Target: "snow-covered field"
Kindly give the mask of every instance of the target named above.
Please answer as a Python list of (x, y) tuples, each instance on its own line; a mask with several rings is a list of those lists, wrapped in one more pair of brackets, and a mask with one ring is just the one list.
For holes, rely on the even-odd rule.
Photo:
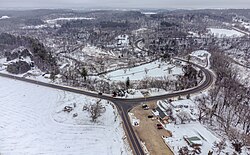
[(112, 57), (112, 58), (116, 55), (111, 51), (105, 51), (101, 49), (94, 46), (92, 46), (88, 44), (89, 45), (87, 45), (80, 49), (82, 50), (76, 50), (72, 52), (68, 53), (61, 53), (62, 56), (75, 59), (79, 61), (85, 62), (89, 57), (96, 57), (94, 58), (101, 57)]
[[(96, 102), (96, 99), (76, 94), (30, 84), (0, 77), (0, 99), (1, 97), (0, 104), (1, 109), (0, 118), (0, 154), (3, 155), (35, 155), (39, 154), (54, 155), (59, 155), (68, 154), (75, 155), (82, 154), (95, 155), (99, 154), (106, 155), (131, 154), (127, 150), (127, 146), (123, 140), (124, 134), (119, 118), (116, 112), (110, 104), (106, 104), (106, 100), (101, 102), (105, 106), (106, 110), (104, 114), (98, 119), (98, 123), (91, 123), (88, 111), (82, 111), (82, 106), (86, 104), (92, 104)], [(65, 106), (71, 106), (75, 108), (70, 113), (62, 111)], [(77, 117), (72, 116), (77, 113)]]
[(7, 16), (2, 16), (1, 18), (0, 16), (0, 20), (3, 19), (9, 19), (11, 17)]
[[(106, 76), (109, 79), (113, 81), (125, 81), (128, 76), (130, 80), (141, 80), (148, 77), (162, 77), (166, 76), (179, 75), (183, 74), (182, 68), (180, 67), (178, 67), (172, 64), (168, 64), (163, 62), (157, 61), (155, 61), (150, 63), (136, 67), (126, 69), (122, 69), (108, 73)], [(168, 73), (171, 72), (171, 74)]]
[(58, 18), (45, 20), (46, 23), (51, 24), (55, 24), (59, 21), (64, 21), (79, 20), (92, 20), (95, 18), (81, 17), (62, 17)]
[[(46, 28), (51, 27), (49, 28), (57, 27), (61, 27), (61, 25), (57, 23), (60, 21), (65, 21), (80, 20), (92, 20), (95, 18), (81, 17), (61, 17), (59, 18), (44, 20), (45, 24), (38, 25), (26, 26), (22, 27), (22, 29), (39, 29)], [(5, 17), (7, 16), (2, 16)]]
[(235, 30), (226, 29), (212, 28), (208, 28), (210, 34), (212, 34), (217, 37), (219, 38), (226, 37), (240, 37), (244, 36), (244, 34)]
[(129, 93), (125, 93), (125, 96), (123, 97), (128, 98), (142, 98), (146, 96), (144, 95), (149, 96), (156, 96), (165, 94), (170, 93), (162, 89), (154, 88), (149, 88), (147, 89), (131, 89), (127, 90), (129, 91)]
[(140, 12), (143, 14), (148, 15), (153, 15), (158, 13), (156, 12)]
[(90, 56), (105, 55), (115, 56), (115, 54), (109, 51), (105, 51), (101, 49), (94, 46), (88, 45), (86, 46), (82, 49), (82, 53), (85, 54), (89, 55)]

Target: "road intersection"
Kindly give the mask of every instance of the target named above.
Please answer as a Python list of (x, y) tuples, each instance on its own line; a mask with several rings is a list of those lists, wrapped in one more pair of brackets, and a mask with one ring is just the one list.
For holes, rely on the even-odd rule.
[[(143, 102), (162, 100), (170, 98), (175, 97), (191, 94), (198, 93), (206, 89), (213, 84), (214, 78), (215, 78), (213, 73), (209, 70), (203, 67), (193, 63), (189, 62), (192, 65), (198, 68), (203, 72), (205, 76), (204, 79), (198, 86), (184, 90), (174, 92), (166, 94), (156, 96), (152, 96), (144, 98), (131, 98), (127, 99), (123, 98), (115, 98), (110, 95), (106, 94), (101, 95), (96, 92), (92, 92), (84, 90), (66, 86), (43, 82), (30, 79), (3, 73), (0, 73), (0, 76), (13, 79), (38, 85), (55, 89), (64, 90), (62, 91), (67, 91), (93, 97), (107, 100), (113, 103), (117, 108), (122, 119), (125, 131), (134, 154), (139, 155), (143, 155), (144, 153), (143, 149), (142, 148), (141, 143), (134, 131), (130, 122), (129, 115), (128, 117), (128, 112), (134, 107), (141, 104)], [(178, 59), (181, 61), (186, 61), (178, 58), (176, 58), (174, 59)]]

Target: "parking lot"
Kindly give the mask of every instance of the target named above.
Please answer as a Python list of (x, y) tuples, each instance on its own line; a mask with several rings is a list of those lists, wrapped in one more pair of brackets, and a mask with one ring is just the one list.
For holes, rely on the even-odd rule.
[(148, 118), (149, 115), (152, 115), (152, 109), (155, 108), (156, 104), (156, 102), (152, 102), (147, 104), (149, 108), (148, 110), (144, 110), (142, 107), (142, 105), (134, 108), (131, 112), (134, 113), (135, 117), (140, 120), (139, 126), (134, 127), (135, 131), (138, 135), (140, 139), (144, 142), (145, 142), (147, 148), (151, 155), (171, 155), (173, 154), (167, 146), (163, 140), (162, 137), (163, 136), (167, 137), (171, 135), (170, 134), (167, 130), (163, 129), (158, 129), (157, 124), (159, 124), (159, 121), (156, 119)]

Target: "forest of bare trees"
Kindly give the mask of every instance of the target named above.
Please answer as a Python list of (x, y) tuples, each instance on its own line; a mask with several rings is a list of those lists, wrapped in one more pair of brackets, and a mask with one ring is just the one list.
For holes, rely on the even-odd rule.
[(197, 100), (199, 103), (199, 108), (200, 112), (199, 117), (200, 122), (206, 123), (213, 127), (215, 127), (222, 131), (229, 139), (237, 152), (241, 152), (241, 146), (250, 146), (250, 107), (249, 103), (250, 99), (250, 89), (243, 84), (239, 79), (237, 71), (232, 64), (232, 62), (221, 52), (217, 50), (217, 51), (212, 52), (212, 59), (211, 61), (212, 67), (218, 77), (213, 88), (209, 91), (208, 96), (199, 97)]

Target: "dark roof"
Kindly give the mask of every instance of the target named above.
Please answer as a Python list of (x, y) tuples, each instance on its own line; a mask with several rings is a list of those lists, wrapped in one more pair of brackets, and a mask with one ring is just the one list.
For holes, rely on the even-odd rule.
[(165, 114), (158, 106), (156, 109), (159, 113), (160, 118), (162, 119), (167, 116)]

